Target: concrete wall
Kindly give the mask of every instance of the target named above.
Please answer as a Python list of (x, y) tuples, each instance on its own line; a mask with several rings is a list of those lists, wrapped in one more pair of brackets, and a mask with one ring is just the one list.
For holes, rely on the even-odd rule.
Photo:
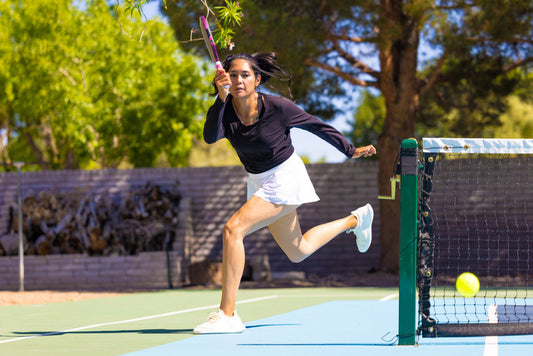
[[(74, 289), (81, 290), (144, 288), (165, 288), (169, 286), (167, 270), (166, 252), (145, 252), (135, 256), (90, 256), (79, 254), (66, 255), (24, 256), (24, 285), (26, 290), (41, 290), (45, 289), (64, 290)], [(0, 257), (0, 272), (1, 278), (0, 289), (15, 290), (19, 289), (19, 260), (17, 256)], [(171, 281), (173, 288), (181, 284), (180, 255), (173, 250), (170, 255), (171, 275)]]
[[(147, 181), (164, 186), (170, 186), (177, 182), (184, 198), (180, 210), (180, 225), (173, 252), (172, 270), (176, 272), (176, 284), (187, 281), (187, 264), (207, 260), (216, 261), (221, 260), (221, 234), (224, 223), (246, 200), (246, 173), (242, 167), (210, 167), (203, 168), (145, 169), (121, 170), (31, 172), (22, 174), (22, 194), (44, 190), (59, 192), (78, 190), (124, 195), (132, 187), (144, 186)], [(369, 251), (363, 255), (357, 252), (353, 235), (342, 234), (301, 264), (292, 264), (277, 245), (266, 228), (246, 236), (245, 245), (248, 260), (257, 255), (268, 255), (272, 272), (302, 271), (308, 274), (328, 275), (370, 270), (378, 266), (380, 245), (377, 177), (377, 161), (352, 160), (341, 164), (314, 164), (307, 167), (321, 201), (304, 205), (298, 209), (301, 227), (304, 232), (313, 226), (348, 215), (350, 211), (367, 202), (375, 207), (376, 214), (373, 228), (374, 242)], [(122, 288), (155, 287), (166, 288), (167, 269), (165, 253), (142, 253), (138, 256), (90, 257), (81, 255), (27, 256), (27, 289), (63, 289), (89, 287), (95, 289), (113, 286)], [(1, 173), (0, 181), (0, 235), (7, 232), (9, 206), (15, 203), (17, 198), (17, 173)], [(14, 289), (18, 280), (18, 259), (14, 257), (0, 257), (0, 289)], [(63, 272), (51, 280), (50, 270)], [(103, 273), (88, 270), (100, 266)], [(12, 274), (16, 271), (14, 285)], [(116, 276), (110, 270), (117, 271)]]

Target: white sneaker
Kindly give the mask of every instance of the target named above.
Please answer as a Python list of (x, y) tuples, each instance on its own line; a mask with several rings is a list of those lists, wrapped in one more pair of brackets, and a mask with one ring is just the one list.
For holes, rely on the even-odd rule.
[(245, 329), (245, 327), (235, 310), (233, 317), (226, 316), (223, 311), (219, 308), (217, 311), (210, 314), (208, 321), (196, 327), (193, 331), (194, 334), (204, 334), (227, 333), (242, 333)]
[(355, 228), (345, 231), (349, 233), (353, 232), (356, 236), (356, 243), (359, 251), (362, 253), (366, 252), (369, 248), (371, 244), (372, 240), (372, 232), (371, 228), (373, 220), (374, 214), (371, 204), (367, 204), (351, 212), (352, 215), (355, 216), (358, 222)]

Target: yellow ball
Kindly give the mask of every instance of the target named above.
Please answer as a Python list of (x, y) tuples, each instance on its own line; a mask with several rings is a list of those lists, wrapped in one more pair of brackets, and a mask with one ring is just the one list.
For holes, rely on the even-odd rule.
[(465, 272), (460, 275), (459, 276), (456, 281), (456, 289), (462, 296), (467, 297), (471, 297), (475, 296), (478, 292), (480, 288), (480, 284), (478, 278), (473, 274), (469, 272)]

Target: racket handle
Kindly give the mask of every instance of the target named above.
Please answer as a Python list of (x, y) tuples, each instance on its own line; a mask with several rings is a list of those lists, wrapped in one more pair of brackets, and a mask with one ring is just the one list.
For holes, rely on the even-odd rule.
[[(215, 62), (216, 68), (218, 71), (222, 71), (224, 70), (222, 65), (220, 61), (217, 61)], [(229, 89), (230, 85), (226, 85), (223, 87), (227, 90)]]

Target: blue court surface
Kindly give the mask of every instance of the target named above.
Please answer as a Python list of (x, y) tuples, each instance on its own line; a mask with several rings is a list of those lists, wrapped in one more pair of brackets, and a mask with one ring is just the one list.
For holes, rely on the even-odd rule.
[(243, 334), (198, 335), (179, 341), (127, 354), (133, 356), (176, 355), (258, 356), (263, 355), (275, 356), (288, 355), (318, 355), (322, 356), (335, 355), (406, 355), (421, 354), (434, 356), (443, 355), (477, 355), (490, 356), (503, 355), (524, 356), (533, 354), (533, 335), (519, 336), (444, 338), (418, 338), (418, 346), (398, 346), (396, 338), (398, 321), (398, 300), (378, 301), (358, 300), (356, 301), (333, 301), (246, 323), (246, 330)]

